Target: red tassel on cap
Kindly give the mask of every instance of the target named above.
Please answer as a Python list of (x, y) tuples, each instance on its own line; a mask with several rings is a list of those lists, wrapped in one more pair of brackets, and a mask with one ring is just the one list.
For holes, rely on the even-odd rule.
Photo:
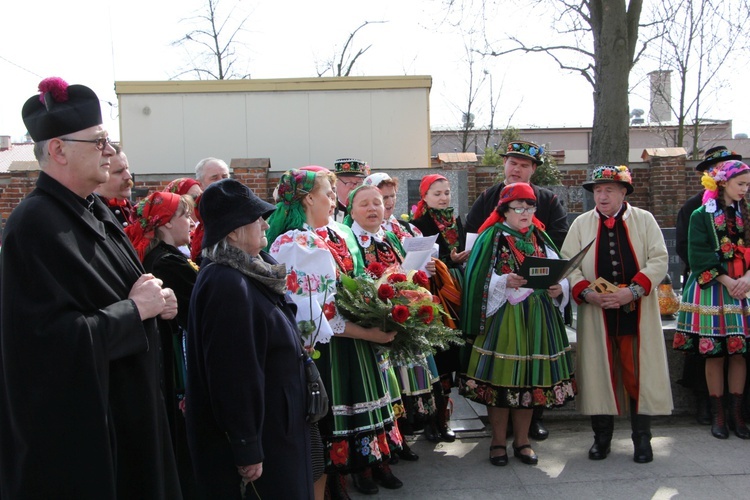
[(45, 94), (49, 92), (56, 103), (67, 101), (69, 97), (67, 92), (68, 84), (66, 81), (59, 77), (50, 77), (43, 80), (39, 83), (38, 89), (40, 93), (40, 102), (45, 103)]

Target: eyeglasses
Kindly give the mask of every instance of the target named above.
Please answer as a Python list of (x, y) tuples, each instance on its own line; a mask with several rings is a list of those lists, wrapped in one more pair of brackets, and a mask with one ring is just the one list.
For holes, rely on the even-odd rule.
[(519, 207), (509, 207), (511, 210), (517, 214), (522, 214), (527, 213), (532, 214), (536, 212), (537, 208), (536, 206), (532, 206), (527, 208)]
[(359, 186), (363, 184), (362, 180), (351, 181), (347, 181), (342, 179), (338, 179), (341, 183), (350, 188), (358, 187)]
[(84, 140), (64, 138), (60, 138), (60, 140), (70, 142), (92, 143), (95, 144), (95, 148), (100, 151), (103, 151), (107, 145), (109, 145), (112, 143), (108, 137), (99, 138), (90, 140)]

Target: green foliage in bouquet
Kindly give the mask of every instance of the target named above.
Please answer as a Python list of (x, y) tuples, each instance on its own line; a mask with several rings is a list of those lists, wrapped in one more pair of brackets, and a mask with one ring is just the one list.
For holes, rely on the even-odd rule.
[(460, 330), (455, 330), (443, 325), (442, 316), (446, 312), (426, 287), (430, 280), (423, 271), (412, 271), (408, 275), (400, 272), (397, 266), (386, 269), (382, 264), (374, 263), (369, 265), (365, 274), (352, 278), (342, 275), (336, 298), (337, 309), (344, 317), (365, 328), (376, 327), (384, 331), (396, 331), (397, 335), (389, 346), (391, 359), (403, 364), (420, 362), (420, 357), (437, 349), (446, 350), (450, 344), (463, 345)]

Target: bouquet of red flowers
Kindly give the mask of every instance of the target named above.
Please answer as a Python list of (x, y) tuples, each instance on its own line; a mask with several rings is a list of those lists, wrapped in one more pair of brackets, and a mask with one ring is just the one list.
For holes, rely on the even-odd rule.
[(449, 328), (443, 324), (442, 316), (446, 312), (428, 289), (429, 279), (424, 271), (412, 271), (406, 274), (397, 266), (386, 267), (376, 262), (370, 264), (366, 269), (366, 273), (354, 278), (342, 275), (336, 298), (336, 305), (340, 313), (346, 318), (364, 327), (377, 327), (384, 331), (396, 331), (397, 335), (389, 346), (391, 358), (403, 363), (418, 362), (420, 357), (437, 349), (447, 349), (450, 344), (463, 344), (460, 331)]

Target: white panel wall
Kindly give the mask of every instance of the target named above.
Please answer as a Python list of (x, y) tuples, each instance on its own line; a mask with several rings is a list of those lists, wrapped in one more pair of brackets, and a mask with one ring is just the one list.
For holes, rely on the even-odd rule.
[(425, 168), (430, 166), (429, 88), (388, 88), (384, 89), (223, 92), (148, 93), (143, 91), (119, 93), (121, 116), (121, 141), (135, 173), (179, 173), (190, 171), (199, 160), (208, 156), (220, 157), (229, 163), (234, 158), (270, 158), (273, 171), (314, 164), (332, 167), (335, 159), (341, 157), (355, 157), (369, 162), (373, 168)]

